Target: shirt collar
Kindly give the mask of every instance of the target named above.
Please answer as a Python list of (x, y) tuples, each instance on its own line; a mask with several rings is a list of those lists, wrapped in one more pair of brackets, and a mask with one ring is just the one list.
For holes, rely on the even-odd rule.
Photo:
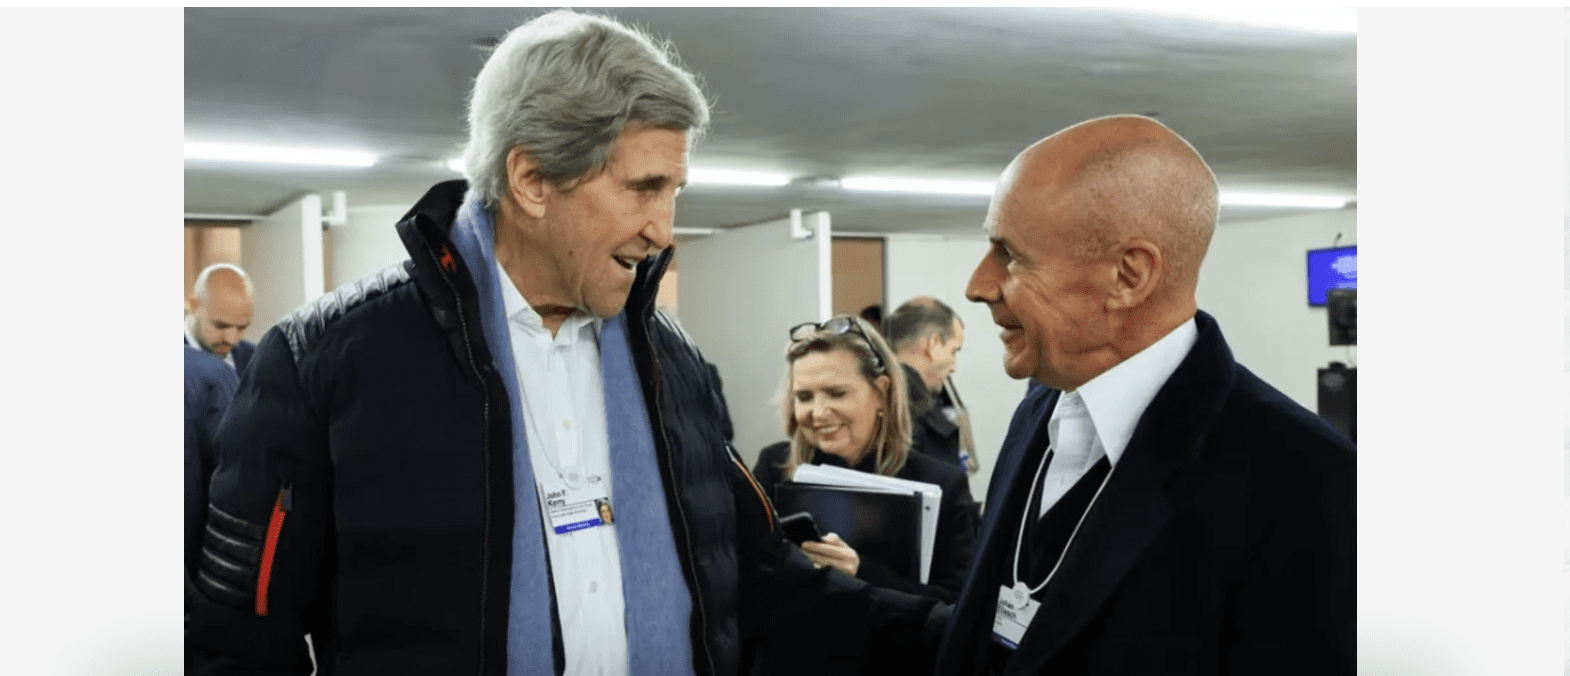
[[(190, 320), (188, 319), (183, 322), (184, 333), (187, 345), (199, 350), (206, 352), (216, 358), (218, 357), (207, 351), (195, 337), (190, 327)], [(236, 364), (233, 358), (233, 349), (220, 359), (233, 369), (237, 369)]]
[(183, 323), (184, 335), (188, 345), (197, 349), (202, 350), (202, 347), (195, 337), (190, 327), (189, 314)]
[[(499, 262), (495, 262), (498, 279), (498, 285), (501, 289), (504, 312), (510, 323), (525, 329), (545, 331), (542, 318), (528, 303)], [(593, 330), (592, 336), (597, 340), (603, 319), (593, 317), (582, 311), (577, 311), (567, 317), (557, 332), (557, 338), (576, 338), (584, 327)]]
[(1191, 318), (1158, 341), (1080, 386), (1077, 391), (1084, 401), (1097, 436), (1111, 463), (1115, 465), (1128, 444), (1140, 418), (1161, 387), (1185, 358), (1197, 340), (1197, 325)]

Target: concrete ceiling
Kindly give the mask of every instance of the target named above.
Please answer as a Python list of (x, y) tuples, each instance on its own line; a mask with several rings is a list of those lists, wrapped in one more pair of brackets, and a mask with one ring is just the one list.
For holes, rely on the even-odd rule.
[[(1197, 146), (1227, 188), (1356, 195), (1356, 36), (1261, 29), (1111, 11), (1037, 8), (797, 9), (597, 9), (671, 40), (687, 66), (701, 75), (714, 105), (712, 131), (690, 160), (694, 166), (773, 170), (804, 178), (885, 174), (992, 180), (1023, 147), (1071, 123), (1111, 113), (1152, 113)], [(545, 9), (288, 8), (185, 10), (185, 135), (187, 140), (358, 148), (384, 157), (370, 169), (308, 169), (186, 161), (186, 213), (267, 213), (303, 193), (346, 190), (353, 204), (408, 203), (434, 182), (456, 177), (441, 164), (457, 154), (465, 135), (464, 100), (485, 55), (474, 43), (494, 39)], [(677, 227), (722, 227), (774, 218), (793, 208), (829, 210), (836, 231), (974, 234), (984, 218), (987, 198), (855, 193), (808, 183), (776, 189), (692, 185), (678, 201)], [(1225, 207), (1223, 222), (1302, 213), (1298, 210)]]

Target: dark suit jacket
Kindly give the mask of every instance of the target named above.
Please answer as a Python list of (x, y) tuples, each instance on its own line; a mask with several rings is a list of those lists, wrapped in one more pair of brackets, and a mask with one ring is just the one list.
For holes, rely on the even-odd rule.
[[(244, 374), (256, 349), (255, 343), (246, 340), (242, 340), (232, 348), (231, 353), (234, 359), (235, 367), (233, 371), (237, 378), (242, 377)], [(188, 347), (192, 347), (188, 341), (187, 342), (182, 334), (182, 343)]]
[[(912, 452), (896, 478), (935, 484), (943, 488), (928, 584), (901, 577), (880, 562), (864, 559), (856, 576), (872, 585), (948, 602), (955, 599), (968, 571), (979, 521), (979, 507), (971, 494), (967, 475), (956, 467), (946, 465), (930, 458)], [(775, 487), (785, 481), (782, 468), (788, 449), (788, 442), (780, 442), (762, 450), (753, 472), (755, 478), (772, 499)], [(812, 464), (847, 466), (842, 458), (816, 450)], [(875, 473), (874, 460), (870, 454), (854, 469)]]
[[(1059, 674), (1350, 675), (1354, 672), (1355, 446), (1334, 429), (1235, 362), (1214, 320), (1200, 311), (1196, 344), (1147, 408), (1100, 497), (1087, 514), (1053, 581), (1038, 597), (1042, 605), (1008, 665), (1007, 674)], [(937, 675), (983, 673), (999, 589), (1011, 558), (1034, 468), (1021, 462), (1029, 449), (1046, 446), (1046, 423), (1059, 391), (1035, 387), (1017, 409), (994, 471), (975, 564), (953, 611), (939, 652)]]
[(213, 446), (220, 423), (237, 389), (238, 379), (234, 371), (220, 360), (200, 349), (184, 344), (185, 478), (185, 551), (187, 572), (194, 570), (194, 563), (201, 546), (206, 511), (208, 481), (214, 466)]
[(243, 377), (254, 353), (256, 349), (256, 344), (250, 341), (242, 340), (234, 346), (231, 352), (234, 358), (235, 366), (234, 373), (239, 377)]

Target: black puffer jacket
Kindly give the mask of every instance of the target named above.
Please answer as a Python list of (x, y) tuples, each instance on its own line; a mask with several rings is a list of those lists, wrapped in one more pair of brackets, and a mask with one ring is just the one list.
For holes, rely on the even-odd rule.
[[(303, 635), (311, 634), (320, 674), (505, 674), (514, 505), (510, 402), (480, 329), (477, 295), (464, 262), (447, 239), (466, 186), (454, 181), (434, 187), (397, 226), (412, 259), (302, 307), (266, 334), (222, 432), (188, 642), (198, 673), (310, 673)], [(697, 674), (733, 674), (746, 667), (757, 634), (791, 630), (778, 622), (829, 607), (851, 615), (906, 618), (848, 625), (848, 641), (919, 624), (927, 607), (908, 599), (878, 600), (857, 581), (813, 569), (803, 554), (774, 534), (772, 508), (726, 441), (722, 403), (711, 369), (682, 334), (653, 311), (655, 291), (671, 252), (641, 265), (628, 302), (628, 333), (647, 404), (678, 551), (693, 596), (692, 649)], [(559, 636), (554, 656), (558, 674), (562, 669)], [(792, 609), (807, 599), (816, 609)]]

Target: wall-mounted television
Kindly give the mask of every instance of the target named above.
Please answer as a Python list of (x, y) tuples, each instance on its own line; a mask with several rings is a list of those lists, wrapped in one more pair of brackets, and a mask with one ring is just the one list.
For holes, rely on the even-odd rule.
[(1308, 302), (1311, 307), (1325, 306), (1328, 290), (1338, 288), (1357, 289), (1357, 247), (1355, 246), (1309, 250), (1307, 256)]

